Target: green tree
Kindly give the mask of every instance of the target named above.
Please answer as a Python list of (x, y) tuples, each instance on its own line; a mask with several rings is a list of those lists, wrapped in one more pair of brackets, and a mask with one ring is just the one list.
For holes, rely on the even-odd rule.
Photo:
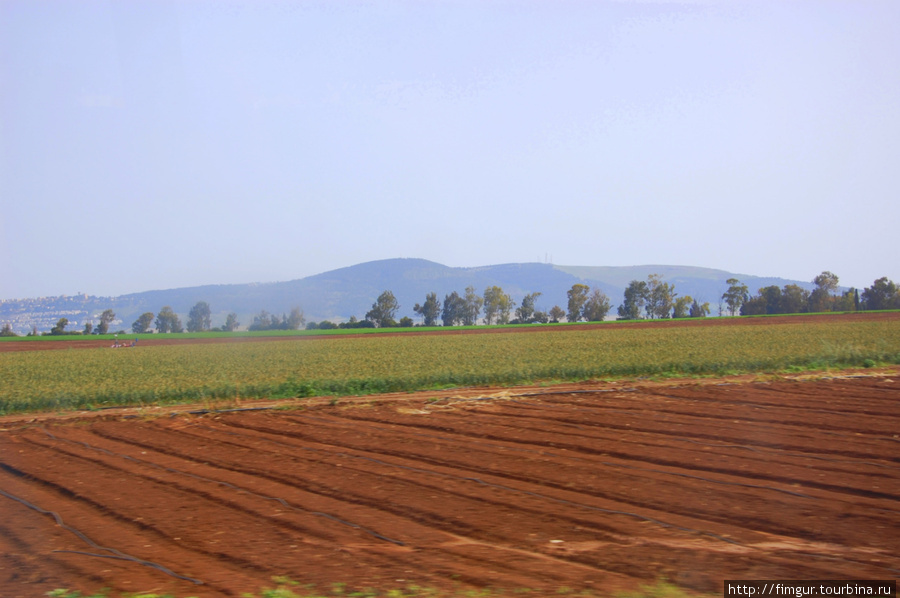
[(809, 292), (796, 285), (787, 285), (782, 289), (774, 285), (759, 288), (757, 296), (749, 297), (741, 306), (740, 311), (741, 315), (759, 315), (766, 314), (799, 313), (807, 310)]
[(67, 318), (64, 317), (59, 319), (55, 326), (51, 328), (50, 333), (52, 335), (60, 335), (65, 334), (65, 329), (69, 322)]
[(182, 324), (178, 316), (174, 312), (170, 306), (164, 306), (157, 315), (156, 320), (156, 328), (159, 333), (179, 333), (183, 331)]
[(624, 300), (617, 310), (618, 319), (623, 320), (633, 320), (640, 319), (643, 311), (648, 302), (650, 290), (646, 281), (632, 280), (626, 288), (624, 292)]
[(137, 334), (147, 333), (154, 319), (154, 314), (151, 312), (144, 312), (132, 325), (132, 331)]
[(466, 303), (464, 298), (460, 297), (456, 290), (450, 294), (445, 296), (442, 312), (442, 321), (444, 326), (454, 326), (458, 325), (464, 320), (465, 316)]
[(211, 326), (211, 312), (209, 304), (204, 301), (199, 301), (190, 310), (186, 327), (188, 332), (197, 332), (208, 331)]
[(855, 288), (851, 288), (839, 297), (835, 297), (833, 303), (833, 308), (835, 311), (848, 312), (854, 312), (858, 310), (858, 292)]
[(509, 324), (510, 320), (510, 314), (514, 311), (516, 304), (508, 294), (500, 304), (500, 310), (498, 316), (497, 323), (501, 325)]
[(464, 325), (471, 326), (476, 325), (484, 301), (482, 297), (476, 294), (474, 286), (468, 286), (465, 291), (465, 295), (464, 299), (465, 303), (465, 307), (463, 321)]
[(237, 319), (237, 313), (231, 312), (226, 316), (226, 320), (223, 329), (226, 331), (232, 332), (236, 330), (240, 324)]
[(668, 318), (674, 306), (674, 301), (677, 294), (674, 289), (674, 285), (662, 282), (662, 277), (657, 274), (650, 274), (647, 283), (646, 305), (645, 307), (648, 317), (652, 319), (657, 318), (659, 319)]
[(484, 321), (487, 326), (496, 323), (508, 323), (509, 315), (513, 308), (514, 303), (509, 295), (503, 292), (502, 288), (498, 286), (491, 286), (485, 290), (483, 295)]
[(753, 315), (762, 315), (766, 314), (767, 305), (765, 296), (757, 295), (756, 296), (750, 297), (741, 305), (740, 311), (740, 315), (744, 316)]
[(763, 298), (765, 303), (765, 311), (762, 313), (773, 314), (782, 313), (783, 305), (783, 294), (780, 288), (774, 285), (773, 285), (762, 288), (758, 290), (759, 296)]
[(830, 294), (834, 294), (839, 289), (839, 277), (836, 275), (829, 271), (823, 271), (820, 275), (816, 276), (813, 281), (817, 288), (821, 288)]
[(808, 307), (809, 291), (795, 284), (784, 285), (779, 301), (779, 313), (791, 314), (808, 312)]
[(280, 322), (276, 315), (271, 314), (263, 308), (258, 315), (254, 316), (253, 321), (249, 327), (249, 331), (260, 331), (276, 329), (280, 326)]
[(711, 311), (710, 305), (707, 301), (701, 305), (696, 299), (692, 303), (689, 314), (690, 317), (694, 318), (701, 317), (705, 317), (709, 315)]
[(684, 318), (688, 317), (691, 306), (694, 301), (691, 296), (683, 296), (677, 298), (674, 303), (672, 317), (675, 318)]
[(815, 312), (832, 311), (834, 300), (833, 294), (839, 287), (839, 278), (834, 274), (828, 271), (823, 271), (820, 275), (816, 276), (812, 282), (817, 286), (809, 295), (809, 311)]
[(0, 332), (0, 337), (13, 337), (18, 336), (13, 330), (11, 324), (7, 321)]
[(559, 323), (562, 318), (566, 317), (566, 313), (559, 305), (554, 305), (549, 311), (548, 315), (551, 323)]
[(499, 298), (503, 293), (501, 287), (497, 286), (492, 286), (485, 289), (483, 296), (484, 322), (485, 325), (491, 325), (495, 323), (498, 312), (497, 302)]
[(82, 334), (85, 335), (91, 335), (93, 330), (93, 323), (89, 320), (85, 322), (85, 326), (83, 331)]
[(378, 297), (371, 310), (366, 314), (365, 319), (382, 328), (396, 326), (396, 322), (394, 319), (394, 315), (399, 308), (399, 304), (391, 291), (386, 290)]
[(742, 304), (749, 299), (748, 287), (735, 278), (729, 278), (726, 282), (729, 286), (728, 290), (721, 296), (728, 307), (731, 316), (735, 316), (739, 311)]
[(414, 326), (414, 322), (410, 317), (406, 316), (405, 316), (400, 319), (398, 323), (399, 327), (412, 327)]
[(523, 297), (521, 305), (516, 311), (516, 323), (533, 323), (538, 320), (535, 317), (535, 303), (538, 297), (542, 295), (541, 291), (527, 294)]
[(584, 305), (586, 303), (590, 289), (587, 285), (581, 284), (574, 284), (567, 293), (568, 303), (567, 320), (570, 322), (578, 322), (582, 317)]
[(98, 326), (98, 330), (99, 334), (108, 334), (110, 324), (114, 321), (115, 317), (115, 312), (111, 309), (107, 309), (103, 311), (100, 317), (100, 322)]
[(435, 326), (440, 316), (441, 306), (435, 291), (427, 294), (423, 305), (415, 304), (413, 312), (423, 317), (425, 326)]
[(864, 289), (861, 297), (863, 306), (867, 310), (900, 309), (900, 288), (892, 281), (886, 277), (875, 280), (872, 286)]
[(611, 306), (609, 297), (599, 289), (593, 289), (584, 304), (582, 314), (585, 320), (591, 322), (603, 321), (609, 313)]
[(283, 329), (288, 330), (298, 330), (305, 324), (305, 315), (301, 308), (296, 306), (291, 309), (290, 314), (285, 318), (283, 316)]

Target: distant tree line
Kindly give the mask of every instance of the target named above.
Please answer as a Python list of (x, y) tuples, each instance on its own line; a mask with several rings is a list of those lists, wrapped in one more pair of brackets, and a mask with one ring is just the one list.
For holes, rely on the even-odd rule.
[(663, 282), (661, 276), (657, 274), (651, 274), (646, 281), (632, 280), (625, 290), (623, 303), (618, 307), (617, 314), (619, 320), (678, 318), (696, 318), (709, 316), (711, 309), (708, 302), (702, 303), (688, 295), (678, 297), (674, 284)]
[(374, 322), (367, 320), (358, 320), (355, 316), (351, 316), (347, 322), (336, 323), (326, 320), (317, 323), (315, 322), (309, 322), (306, 326), (306, 330), (319, 330), (342, 329), (371, 328), (375, 328), (376, 326)]
[[(303, 312), (298, 306), (280, 317), (263, 310), (254, 318), (248, 330), (297, 330), (306, 324), (306, 330), (323, 330), (343, 328), (378, 328), (424, 326), (473, 326), (481, 320), (485, 325), (573, 322), (595, 322), (605, 320), (611, 311), (611, 301), (603, 291), (583, 284), (574, 284), (567, 293), (567, 310), (557, 305), (545, 311), (537, 305), (542, 292), (526, 293), (519, 306), (500, 286), (491, 286), (479, 295), (473, 286), (467, 287), (462, 295), (454, 291), (440, 300), (435, 292), (427, 293), (423, 303), (414, 305), (413, 312), (423, 319), (418, 325), (409, 317), (395, 318), (401, 306), (390, 289), (381, 293), (362, 321), (353, 316), (346, 322), (306, 322)], [(808, 290), (794, 284), (761, 287), (755, 295), (750, 295), (748, 286), (734, 277), (725, 281), (728, 286), (719, 303), (719, 315), (755, 315), (900, 309), (900, 287), (885, 276), (861, 291), (854, 288), (841, 292), (837, 275), (825, 270), (813, 279), (814, 289)], [(678, 297), (674, 284), (664, 282), (659, 274), (650, 274), (646, 280), (632, 280), (625, 289), (623, 299), (616, 312), (617, 320), (707, 317), (711, 312), (710, 304), (687, 296)], [(207, 302), (199, 301), (191, 308), (185, 327), (170, 306), (165, 306), (155, 315), (146, 311), (131, 325), (134, 333), (149, 333), (155, 317), (155, 330), (160, 333), (217, 331), (234, 332), (240, 325), (235, 312), (228, 314), (223, 326), (211, 328), (211, 309)], [(98, 325), (86, 321), (84, 331), (67, 331), (68, 318), (61, 318), (47, 335), (107, 334), (116, 314), (111, 308), (101, 312)], [(0, 330), (0, 336), (17, 336), (7, 322)], [(38, 335), (36, 328), (30, 335)]]
[[(414, 305), (413, 312), (422, 319), (419, 325), (407, 317), (396, 320), (400, 305), (390, 289), (380, 294), (362, 321), (352, 317), (349, 322), (337, 324), (328, 321), (308, 323), (307, 330), (364, 327), (381, 328), (414, 326), (474, 326), (481, 320), (484, 325), (549, 323), (586, 321), (595, 322), (605, 320), (612, 310), (611, 300), (603, 291), (583, 284), (574, 284), (567, 293), (567, 310), (556, 304), (545, 312), (537, 304), (542, 292), (526, 293), (519, 306), (500, 286), (491, 286), (479, 295), (474, 287), (468, 286), (463, 294), (453, 291), (440, 300), (435, 292), (427, 293), (423, 303)], [(860, 293), (855, 288), (838, 294), (839, 278), (827, 270), (812, 280), (816, 287), (811, 291), (794, 284), (760, 288), (757, 295), (750, 296), (748, 287), (735, 278), (727, 279), (728, 286), (719, 303), (719, 315), (738, 315), (775, 314), (886, 309), (900, 309), (900, 288), (885, 277)], [(632, 280), (625, 289), (623, 301), (616, 309), (616, 320), (697, 318), (710, 316), (712, 310), (709, 302), (702, 302), (688, 295), (679, 296), (673, 283), (664, 282), (661, 275), (651, 273), (646, 280)]]
[[(527, 293), (519, 306), (500, 286), (491, 286), (479, 295), (473, 286), (467, 287), (463, 294), (453, 291), (440, 300), (435, 292), (427, 293), (423, 303), (414, 305), (413, 312), (421, 317), (423, 326), (475, 326), (480, 320), (485, 324), (514, 324), (557, 323), (566, 318), (570, 321), (602, 321), (610, 311), (610, 299), (600, 290), (577, 283), (568, 293), (568, 312), (556, 305), (545, 312), (536, 304), (542, 292)], [(397, 327), (410, 327), (416, 325), (410, 317), (395, 318), (400, 306), (391, 290), (385, 290), (376, 300), (361, 322), (352, 317), (350, 323), (336, 324), (327, 321), (307, 324), (307, 329), (323, 329), (366, 326), (378, 328)]]
[[(86, 322), (83, 331), (69, 331), (65, 330), (69, 324), (69, 320), (64, 317), (59, 319), (49, 332), (42, 333), (42, 335), (50, 335), (54, 336), (63, 335), (77, 335), (108, 334), (110, 324), (115, 320), (115, 312), (111, 309), (106, 309), (101, 313), (99, 323), (95, 330), (92, 321)], [(29, 336), (37, 336), (37, 331), (35, 328)], [(12, 332), (10, 327), (8, 332)]]
[[(259, 315), (255, 316), (249, 328), (251, 331), (274, 330), (298, 330), (305, 322), (305, 316), (298, 306), (291, 310), (290, 314), (282, 314), (281, 318), (274, 314), (269, 314), (266, 310), (262, 310)], [(236, 319), (234, 324), (237, 324)]]
[(900, 288), (886, 277), (880, 278), (860, 293), (858, 289), (852, 288), (839, 293), (839, 276), (825, 270), (812, 281), (816, 288), (810, 291), (793, 284), (785, 285), (780, 288), (774, 285), (758, 289), (757, 294), (751, 296), (746, 285), (741, 284), (737, 279), (728, 279), (729, 288), (723, 296), (730, 314), (753, 315), (799, 313), (840, 312), (868, 311), (890, 309), (900, 309)]
[[(223, 326), (211, 328), (211, 309), (207, 302), (199, 301), (190, 310), (185, 328), (179, 317), (170, 306), (165, 306), (155, 315), (151, 312), (142, 313), (132, 324), (131, 331), (136, 334), (144, 334), (154, 332), (151, 328), (155, 324), (156, 333), (183, 333), (185, 329), (189, 332), (218, 331), (235, 331), (239, 325), (236, 313), (229, 313)], [(91, 321), (86, 322), (84, 331), (69, 331), (65, 330), (69, 323), (68, 318), (61, 318), (47, 335), (76, 335), (107, 334), (111, 323), (115, 320), (116, 315), (112, 309), (106, 309), (100, 316), (99, 323), (95, 328)], [(277, 322), (277, 328), (291, 326), (285, 329), (298, 329), (304, 322), (302, 312), (298, 308), (291, 312), (290, 317), (285, 316), (283, 321), (272, 318), (265, 329), (270, 329), (273, 322)], [(15, 335), (8, 323), (0, 333), (8, 331), (11, 335)], [(259, 317), (254, 322), (263, 319)], [(268, 314), (264, 310), (261, 314)]]

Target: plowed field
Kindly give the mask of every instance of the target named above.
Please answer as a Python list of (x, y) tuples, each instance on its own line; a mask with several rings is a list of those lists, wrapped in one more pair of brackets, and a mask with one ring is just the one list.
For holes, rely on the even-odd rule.
[(876, 376), (722, 384), (606, 384), (499, 392), (473, 390), (455, 397), (433, 393), (286, 410), (126, 418), (122, 415), (27, 422), (7, 420), (0, 435), (0, 596), (34, 598), (52, 589), (174, 592), (181, 596), (238, 596), (268, 584), (276, 574), (324, 587), (339, 581), (351, 587), (532, 588), (532, 595), (550, 595), (562, 587), (608, 592), (664, 578), (696, 592), (720, 592), (724, 579), (892, 579), (900, 575), (900, 370)]

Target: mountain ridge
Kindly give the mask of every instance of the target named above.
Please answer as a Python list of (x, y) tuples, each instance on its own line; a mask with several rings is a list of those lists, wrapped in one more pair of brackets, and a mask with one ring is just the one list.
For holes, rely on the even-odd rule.
[(345, 321), (352, 316), (361, 319), (384, 290), (392, 290), (400, 305), (398, 316), (414, 316), (413, 305), (424, 302), (427, 293), (436, 292), (440, 301), (453, 291), (463, 294), (466, 287), (473, 286), (480, 296), (489, 286), (499, 286), (519, 304), (526, 293), (541, 292), (536, 306), (544, 311), (555, 305), (566, 308), (567, 292), (573, 284), (586, 284), (606, 292), (614, 307), (621, 303), (624, 289), (631, 280), (645, 280), (650, 273), (660, 274), (665, 282), (673, 283), (679, 296), (689, 295), (702, 302), (716, 306), (727, 287), (726, 280), (733, 277), (747, 285), (752, 294), (762, 286), (795, 284), (811, 290), (814, 286), (811, 282), (733, 273), (723, 270), (692, 266), (662, 265), (614, 266), (568, 266), (534, 262), (512, 263), (470, 267), (452, 267), (421, 258), (393, 258), (365, 262), (297, 279), (278, 282), (210, 285), (138, 292), (114, 297), (77, 296), (73, 297), (0, 301), (0, 322), (11, 322), (16, 332), (29, 332), (34, 325), (41, 331), (51, 328), (61, 316), (70, 319), (70, 330), (79, 330), (89, 320), (97, 321), (100, 312), (110, 307), (118, 314), (113, 328), (127, 330), (141, 313), (158, 311), (168, 304), (185, 322), (189, 309), (199, 301), (205, 301), (211, 306), (213, 326), (221, 325), (228, 313), (235, 312), (245, 328), (262, 309), (274, 314), (288, 313), (293, 307), (301, 307), (308, 321)]

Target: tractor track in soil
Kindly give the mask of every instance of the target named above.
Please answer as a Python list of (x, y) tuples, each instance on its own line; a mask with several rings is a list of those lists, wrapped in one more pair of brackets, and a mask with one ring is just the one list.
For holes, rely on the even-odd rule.
[(694, 592), (721, 592), (724, 579), (886, 579), (900, 576), (900, 434), (900, 367), (873, 373), (687, 381), (591, 383), (509, 389), (471, 389), (351, 399), (272, 403), (291, 409), (186, 414), (187, 407), (0, 419), (0, 596), (33, 598), (53, 589), (172, 592), (180, 596), (237, 596), (260, 589), (276, 574), (324, 587), (340, 581), (349, 587), (530, 588), (544, 596), (562, 587), (610, 592), (665, 578)]

